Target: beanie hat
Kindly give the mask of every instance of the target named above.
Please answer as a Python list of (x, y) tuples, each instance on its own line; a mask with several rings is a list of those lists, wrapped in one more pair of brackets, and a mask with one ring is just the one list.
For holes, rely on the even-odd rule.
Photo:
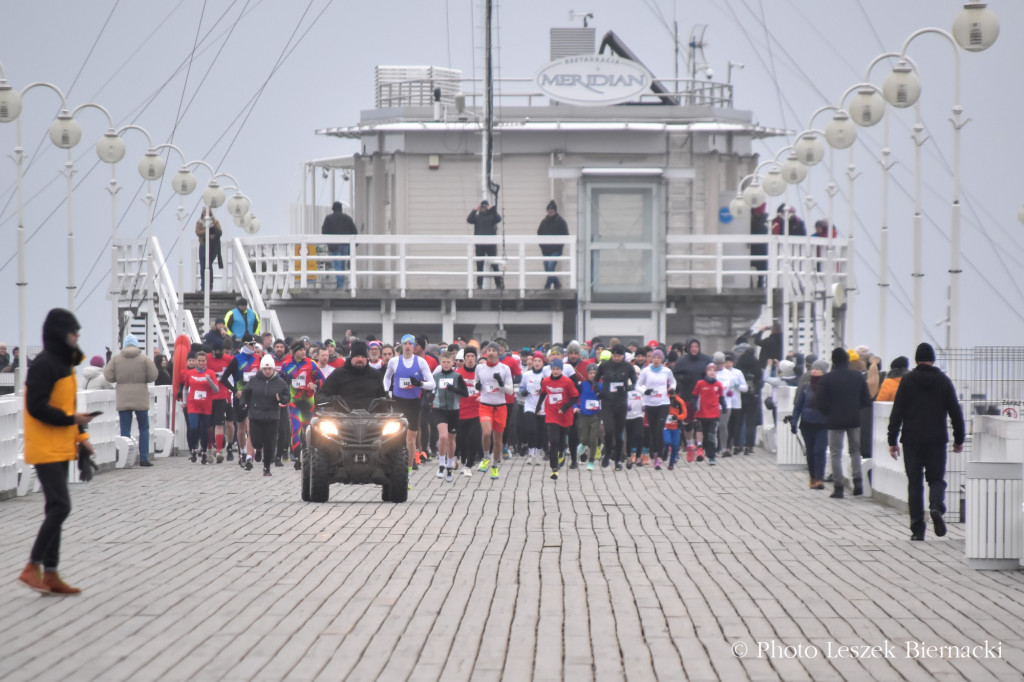
[(848, 357), (850, 362), (855, 362), (859, 360), (860, 356), (857, 351), (853, 349), (848, 349)]
[(611, 351), (607, 350), (603, 350), (600, 354), (599, 361), (603, 362), (607, 360), (610, 360), (612, 355)]
[(455, 357), (456, 361), (464, 361), (465, 353), (465, 349), (461, 349), (457, 352)]
[(368, 357), (367, 345), (364, 341), (358, 340), (351, 341), (350, 352), (350, 357), (362, 356), (363, 357)]
[(294, 353), (301, 350), (305, 350), (305, 343), (301, 340), (297, 340), (299, 341), (294, 342), (290, 348), (291, 352)]
[(936, 358), (934, 349), (930, 344), (923, 342), (917, 347), (915, 355), (915, 362), (935, 362)]
[(654, 349), (650, 354), (650, 358), (659, 358), (664, 360), (665, 356), (663, 351), (659, 349)]
[(411, 343), (415, 343), (416, 341), (415, 337), (411, 334), (406, 334), (401, 337), (400, 344)]
[(612, 355), (617, 354), (624, 355), (626, 351), (625, 347), (622, 343), (617, 343), (612, 346), (611, 351)]
[(779, 362), (779, 376), (784, 378), (795, 376), (795, 362), (788, 360), (783, 360)]
[(870, 350), (869, 346), (865, 345), (860, 345), (856, 347), (857, 353), (862, 356), (868, 355), (870, 354)]
[(557, 205), (555, 201), (551, 200), (547, 205), (547, 210), (553, 210), (557, 211)]
[(832, 365), (845, 365), (850, 362), (850, 358), (846, 350), (840, 347), (836, 347), (832, 352)]
[(549, 364), (551, 368), (555, 368), (562, 369), (564, 364), (561, 358), (556, 357), (551, 359)]
[(725, 362), (725, 354), (720, 351), (713, 353), (713, 362), (716, 364), (721, 364)]
[(709, 370), (713, 370), (717, 371), (717, 365), (713, 362), (709, 363), (708, 363), (705, 369), (705, 373)]
[(260, 362), (260, 370), (268, 368), (276, 369), (276, 366), (273, 357), (270, 355), (264, 355)]
[(132, 334), (129, 334), (125, 337), (123, 346), (124, 348), (131, 347), (139, 348), (139, 342), (136, 336)]
[(94, 367), (100, 368), (104, 367), (104, 360), (102, 356), (96, 355), (90, 359), (90, 365)]
[(900, 356), (891, 361), (890, 369), (909, 369), (909, 359), (905, 356)]
[(829, 363), (824, 360), (816, 360), (812, 365), (811, 370), (818, 370), (824, 372), (829, 372)]

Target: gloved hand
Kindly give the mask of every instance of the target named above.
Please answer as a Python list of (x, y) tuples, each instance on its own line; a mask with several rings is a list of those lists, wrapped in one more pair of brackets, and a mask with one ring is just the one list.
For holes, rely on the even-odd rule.
[(653, 389), (649, 388), (645, 390), (643, 394), (646, 396), (649, 396), (653, 394)]
[(94, 472), (98, 467), (95, 463), (90, 453), (81, 445), (78, 446), (78, 457), (79, 477), (81, 481), (88, 482), (92, 480)]
[(478, 391), (482, 390), (482, 382), (478, 381), (475, 382), (475, 387)]
[(524, 397), (529, 395), (529, 391), (528, 386), (524, 385), (522, 385), (520, 390), (520, 394)]
[(492, 375), (499, 387), (503, 387), (504, 383), (501, 377), (501, 373), (496, 372)]
[(413, 386), (417, 387), (421, 387), (423, 383), (421, 380), (415, 377), (410, 377), (410, 382)]
[(564, 414), (565, 413), (569, 411), (573, 407), (571, 403), (564, 403), (559, 409), (560, 412)]
[(797, 434), (798, 428), (796, 424), (796, 423), (791, 422), (790, 425), (790, 429), (792, 434), (795, 435)]

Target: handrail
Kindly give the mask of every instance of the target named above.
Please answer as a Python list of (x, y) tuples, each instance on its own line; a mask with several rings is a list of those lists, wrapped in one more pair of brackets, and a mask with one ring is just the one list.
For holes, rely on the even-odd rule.
[(284, 333), (279, 320), (275, 311), (267, 307), (264, 301), (262, 293), (256, 281), (244, 247), (238, 238), (231, 239), (233, 252), (232, 273), (237, 290), (248, 300), (250, 306), (260, 316), (261, 328), (273, 334), (275, 339), (284, 338)]

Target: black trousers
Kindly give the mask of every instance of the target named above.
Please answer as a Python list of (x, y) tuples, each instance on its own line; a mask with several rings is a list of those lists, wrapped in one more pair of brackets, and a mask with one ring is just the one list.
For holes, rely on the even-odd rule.
[[(556, 472), (559, 468), (559, 457), (566, 445), (566, 439), (568, 434), (569, 428), (561, 426), (555, 423), (547, 423), (548, 443), (548, 452), (550, 468)], [(573, 454), (575, 459), (575, 452)]]
[(455, 455), (464, 466), (471, 467), (476, 465), (483, 458), (482, 441), (482, 434), (480, 422), (478, 418), (460, 419), (457, 426), (456, 445), (456, 451)]
[(276, 457), (279, 438), (279, 420), (266, 421), (249, 419), (249, 434), (254, 450), (261, 452), (265, 470), (269, 470), (271, 465)]
[(54, 571), (58, 566), (63, 523), (70, 513), (71, 504), (67, 480), (69, 467), (68, 461), (35, 465), (36, 473), (41, 485), (45, 500), (45, 518), (40, 527), (30, 555), (31, 562), (43, 565), (44, 569)]
[[(626, 446), (627, 456), (632, 456), (641, 457), (645, 441), (644, 419), (641, 417), (634, 419), (630, 419), (626, 421)], [(658, 444), (657, 449), (650, 451), (652, 456), (656, 456), (660, 453), (663, 446)]]
[(644, 408), (648, 424), (645, 433), (645, 440), (651, 457), (659, 456), (664, 446), (663, 435), (666, 420), (668, 416), (670, 405), (648, 406)]
[(291, 426), (287, 407), (281, 407), (279, 413), (279, 417), (277, 421), (277, 426), (278, 430), (277, 437), (277, 442), (276, 457), (279, 458), (283, 455), (289, 452), (291, 439)]
[(924, 533), (926, 527), (924, 509), (923, 483), (927, 482), (929, 490), (929, 510), (937, 510), (942, 514), (946, 513), (945, 498), (946, 483), (944, 479), (946, 463), (946, 443), (903, 443), (904, 463), (908, 481), (908, 502), (910, 517), (910, 528), (913, 533)]
[(627, 410), (625, 405), (606, 404), (602, 406), (601, 417), (605, 432), (605, 444), (603, 456), (612, 458), (613, 462), (620, 463), (623, 457), (624, 442), (623, 442)]
[(546, 430), (545, 419), (543, 415), (539, 415), (534, 412), (524, 412), (522, 416), (522, 425), (525, 430), (525, 444), (527, 448), (542, 449), (546, 450)]
[[(497, 245), (475, 245), (475, 252), (478, 259), (476, 262), (476, 268), (478, 272), (484, 272), (485, 260), (479, 258), (484, 256), (489, 257), (497, 257)], [(499, 289), (503, 289), (503, 277), (495, 277), (495, 286)], [(477, 280), (478, 288), (483, 288), (484, 277), (478, 275)], [(496, 272), (500, 271), (496, 264), (491, 266), (492, 271)]]

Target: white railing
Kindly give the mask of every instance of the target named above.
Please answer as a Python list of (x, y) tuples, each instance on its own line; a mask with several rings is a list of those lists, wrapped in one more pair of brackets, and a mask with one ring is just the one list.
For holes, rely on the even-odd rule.
[(157, 298), (158, 316), (167, 321), (170, 326), (168, 338), (162, 338), (161, 349), (168, 355), (172, 354), (175, 339), (181, 334), (185, 334), (192, 339), (199, 339), (199, 333), (192, 313), (181, 305), (165, 259), (157, 239), (152, 237), (150, 247), (150, 265), (153, 273), (154, 291)]
[[(256, 262), (250, 261), (245, 248), (239, 239), (232, 239), (229, 250), (232, 256), (233, 266), (231, 270), (236, 291), (249, 302), (250, 307), (259, 315), (262, 330), (271, 332), (275, 339), (283, 339), (285, 335), (275, 311), (266, 306), (261, 289), (257, 283), (254, 273)], [(237, 263), (247, 263), (248, 267), (237, 267)]]
[[(491, 288), (497, 277), (503, 277), (506, 290), (516, 290), (524, 297), (528, 289), (542, 289), (548, 276), (558, 276), (566, 289), (576, 288), (576, 237), (440, 235), (436, 236), (328, 235), (292, 235), (286, 236), (237, 239), (248, 261), (259, 290), (267, 297), (288, 297), (293, 289), (338, 289), (337, 277), (344, 276), (344, 290), (354, 297), (364, 290), (391, 290), (405, 297), (410, 290), (459, 291), (471, 299), (477, 290), (477, 276), (483, 277)], [(563, 244), (565, 254), (559, 257), (542, 257), (539, 248), (541, 241), (546, 244)], [(497, 257), (476, 257), (475, 245), (495, 245)], [(349, 244), (350, 256), (330, 255), (328, 245)], [(558, 261), (560, 272), (549, 273), (544, 270), (544, 261)], [(484, 271), (477, 273), (476, 260), (484, 260)], [(344, 270), (334, 270), (334, 263), (340, 261)]]

